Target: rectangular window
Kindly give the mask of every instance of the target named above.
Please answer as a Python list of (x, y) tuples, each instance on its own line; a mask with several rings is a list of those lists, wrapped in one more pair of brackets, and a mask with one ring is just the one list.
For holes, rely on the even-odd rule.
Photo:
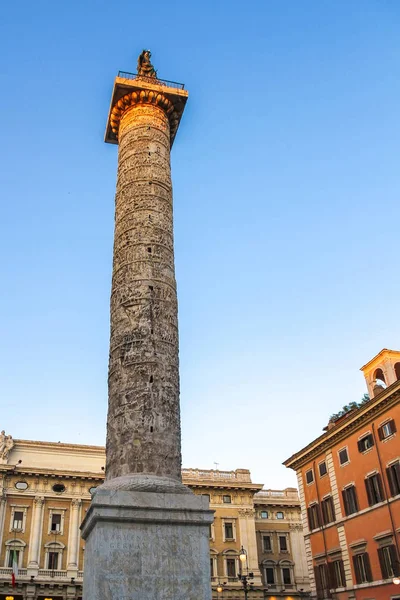
[(372, 434), (368, 434), (362, 438), (358, 441), (358, 449), (360, 453), (364, 452), (368, 450), (374, 446), (374, 440)]
[(384, 500), (384, 496), (382, 484), (380, 474), (376, 474), (367, 478), (365, 481), (369, 505), (371, 506), (381, 502)]
[(292, 584), (291, 583), (291, 576), (290, 569), (288, 568), (282, 568), (282, 574), (283, 584), (288, 585)]
[(228, 540), (232, 540), (233, 538), (233, 523), (224, 523), (225, 533), (225, 539)]
[(272, 552), (272, 543), (271, 536), (268, 536), (264, 535), (263, 538), (263, 551), (267, 553)]
[(57, 570), (58, 568), (58, 561), (59, 553), (57, 552), (49, 552), (48, 555), (48, 564), (47, 568), (51, 570)]
[(335, 513), (334, 508), (333, 501), (332, 497), (329, 497), (321, 501), (322, 515), (324, 524), (328, 524), (335, 521)]
[(236, 563), (235, 559), (227, 559), (226, 562), (227, 572), (227, 576), (233, 578), (237, 577), (236, 576)]
[(274, 585), (275, 583), (275, 577), (274, 568), (270, 567), (267, 567), (265, 570), (266, 582), (267, 585)]
[(54, 532), (60, 532), (61, 530), (61, 514), (52, 514), (51, 521), (51, 531)]
[(263, 519), (267, 519), (268, 517), (268, 512), (266, 511), (261, 511), (261, 518)]
[(213, 558), (210, 558), (210, 573), (211, 577), (214, 577), (214, 562)]
[(356, 512), (358, 512), (358, 504), (355, 486), (350, 486), (345, 488), (342, 493), (345, 511), (345, 513), (347, 516)]
[(359, 584), (373, 581), (372, 580), (372, 576), (369, 558), (368, 553), (364, 553), (353, 555), (353, 561), (356, 583)]
[(307, 484), (309, 484), (313, 483), (314, 479), (314, 476), (312, 468), (311, 470), (307, 471), (306, 474), (306, 480)]
[(284, 513), (282, 512), (277, 512), (276, 514), (276, 518), (279, 519), (284, 519)]
[(396, 548), (394, 544), (392, 544), (378, 549), (378, 553), (382, 575), (383, 579), (388, 579), (399, 575), (400, 572), (398, 558)]
[(400, 463), (399, 461), (387, 467), (386, 471), (389, 484), (390, 491), (392, 496), (400, 494)]
[(332, 566), (333, 583), (335, 588), (339, 588), (346, 587), (346, 583), (345, 576), (343, 561), (340, 559), (341, 560), (337, 560), (333, 561)]
[(213, 537), (213, 533), (212, 526), (213, 525), (209, 524), (209, 539), (212, 539)]
[(288, 551), (287, 540), (286, 536), (279, 536), (279, 546), (280, 552), (286, 552)]
[(21, 511), (15, 511), (13, 517), (13, 522), (12, 529), (16, 530), (20, 530), (19, 531), (23, 529), (23, 512)]
[(231, 503), (231, 496), (229, 495), (223, 495), (223, 503)]
[(15, 556), (17, 564), (19, 564), (19, 562), (20, 550), (17, 550), (13, 551), (11, 547), (9, 551), (8, 564), (8, 568), (12, 568), (13, 567), (14, 555), (14, 551), (16, 556)]
[(325, 462), (323, 462), (319, 464), (319, 471), (320, 477), (321, 477), (327, 474), (327, 467)]
[(348, 463), (349, 461), (348, 452), (346, 447), (338, 452), (339, 457), (339, 461), (341, 465)]
[(309, 526), (310, 530), (312, 530), (320, 527), (321, 525), (320, 513), (318, 504), (312, 504), (308, 509), (308, 516)]
[(385, 439), (389, 437), (396, 432), (396, 428), (394, 420), (390, 420), (379, 428), (378, 431), (379, 439), (381, 440)]

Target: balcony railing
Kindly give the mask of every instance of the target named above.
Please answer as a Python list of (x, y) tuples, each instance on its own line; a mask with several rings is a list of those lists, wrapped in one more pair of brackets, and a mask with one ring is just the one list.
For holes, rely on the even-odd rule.
[[(12, 568), (0, 568), (0, 576), (10, 576), (11, 578), (12, 572)], [(27, 569), (23, 569), (19, 568), (18, 570), (18, 574), (21, 576), (26, 576), (27, 574)]]
[(235, 481), (240, 481), (244, 482), (251, 483), (250, 472), (246, 470), (227, 471), (211, 470), (187, 469), (183, 468), (182, 473), (183, 479), (211, 480), (224, 481), (222, 480)]
[(39, 569), (38, 576), (39, 577), (63, 578), (67, 578), (67, 571), (65, 570), (59, 570), (43, 569)]
[(148, 83), (161, 85), (177, 89), (184, 89), (184, 84), (172, 81), (164, 80), (157, 77), (148, 77), (129, 72), (119, 71), (117, 76), (120, 78), (133, 80), (138, 78), (143, 81)]

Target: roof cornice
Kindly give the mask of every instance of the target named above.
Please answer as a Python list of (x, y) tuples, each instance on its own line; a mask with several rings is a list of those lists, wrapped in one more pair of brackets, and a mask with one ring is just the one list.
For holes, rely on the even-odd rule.
[(323, 434), (282, 463), (287, 467), (296, 470), (329, 448), (348, 436), (350, 432), (354, 431), (363, 426), (365, 422), (375, 418), (392, 406), (398, 403), (400, 399), (400, 380), (398, 380), (351, 414), (348, 419), (344, 420), (342, 424), (335, 427)]

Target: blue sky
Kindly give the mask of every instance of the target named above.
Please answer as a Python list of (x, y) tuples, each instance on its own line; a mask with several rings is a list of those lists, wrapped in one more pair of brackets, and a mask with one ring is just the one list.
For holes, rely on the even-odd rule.
[(249, 467), (255, 481), (277, 488), (295, 484), (295, 477), (280, 462), (319, 434), (331, 414), (366, 391), (359, 367), (384, 347), (399, 349), (399, 122), (400, 6), (397, 0), (297, 0), (162, 2), (71, 0), (65, 3), (23, 0), (3, 7), (0, 25), (1, 101), (2, 114), (0, 251), (2, 256), (0, 311), (0, 363), (1, 427), (17, 438), (101, 444), (105, 441), (110, 284), (117, 149), (102, 142), (113, 81), (118, 70), (134, 71), (139, 51), (148, 46), (160, 77), (184, 82), (191, 95), (172, 152), (174, 192), (176, 265), (179, 300), (183, 466), (228, 469)]

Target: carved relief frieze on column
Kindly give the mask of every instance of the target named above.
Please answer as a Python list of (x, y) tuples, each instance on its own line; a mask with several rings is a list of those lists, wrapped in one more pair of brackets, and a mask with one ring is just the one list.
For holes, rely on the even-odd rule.
[(43, 510), (45, 501), (44, 497), (38, 496), (34, 500), (34, 507), (32, 519), (31, 533), (30, 537), (28, 559), (28, 568), (39, 568), (40, 543), (43, 520)]

